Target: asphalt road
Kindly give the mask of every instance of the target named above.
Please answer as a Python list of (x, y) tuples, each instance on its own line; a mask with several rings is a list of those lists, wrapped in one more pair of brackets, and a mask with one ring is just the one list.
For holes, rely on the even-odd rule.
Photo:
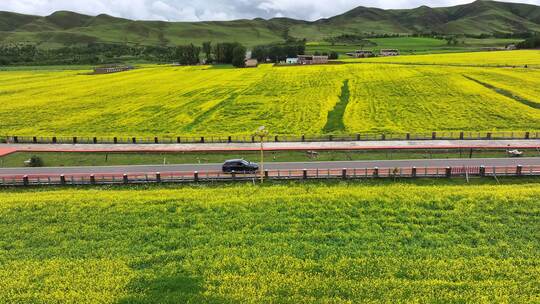
[[(409, 168), (414, 166), (418, 168), (431, 167), (442, 167), (484, 166), (488, 167), (499, 166), (540, 166), (540, 158), (500, 158), (496, 159), (436, 159), (414, 160), (393, 160), (371, 161), (353, 161), (331, 162), (303, 162), (269, 163), (265, 163), (265, 169), (274, 170), (329, 169), (340, 169), (344, 168), (351, 169), (357, 168), (358, 169), (379, 167), (380, 168)], [(35, 168), (10, 168), (0, 169), (0, 176), (27, 175), (32, 175), (89, 174), (112, 174), (149, 173), (190, 172), (197, 171), (201, 172), (210, 171), (221, 171), (221, 164), (183, 164), (181, 165), (149, 165), (127, 166), (80, 167), (57, 167)]]

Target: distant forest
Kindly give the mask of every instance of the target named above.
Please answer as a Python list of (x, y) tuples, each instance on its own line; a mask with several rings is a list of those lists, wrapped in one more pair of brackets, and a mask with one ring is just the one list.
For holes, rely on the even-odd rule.
[[(204, 42), (201, 47), (191, 44), (172, 47), (160, 46), (132, 46), (121, 44), (114, 44), (92, 43), (82, 46), (65, 47), (47, 50), (28, 44), (0, 45), (0, 65), (95, 65), (139, 61), (143, 61), (155, 63), (177, 63), (183, 65), (193, 65), (201, 63), (233, 64), (236, 66), (241, 67), (246, 56), (247, 49), (239, 43), (218, 43), (214, 45), (210, 42)], [(305, 52), (305, 41), (292, 40), (282, 43), (258, 46), (253, 49), (253, 57), (263, 61), (276, 61), (283, 60), (288, 56), (294, 57)]]

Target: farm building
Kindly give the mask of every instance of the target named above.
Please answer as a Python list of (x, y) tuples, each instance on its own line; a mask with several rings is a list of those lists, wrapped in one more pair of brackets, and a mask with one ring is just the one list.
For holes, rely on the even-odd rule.
[(94, 69), (94, 74), (106, 74), (122, 72), (134, 69), (134, 67), (133, 66), (115, 65), (106, 65), (108, 66), (104, 66), (96, 67)]
[(246, 59), (245, 62), (245, 67), (257, 67), (258, 65), (258, 60), (256, 59)]
[(287, 58), (286, 60), (286, 64), (298, 64), (298, 58)]
[(328, 56), (324, 56), (306, 55), (299, 55), (298, 58), (298, 64), (308, 65), (309, 64), (327, 64), (329, 60)]
[(356, 58), (363, 58), (374, 57), (375, 55), (373, 51), (369, 50), (357, 50), (357, 51), (349, 53), (347, 53), (348, 56)]
[(400, 54), (399, 50), (395, 49), (381, 49), (380, 52), (380, 56), (396, 56), (400, 55)]

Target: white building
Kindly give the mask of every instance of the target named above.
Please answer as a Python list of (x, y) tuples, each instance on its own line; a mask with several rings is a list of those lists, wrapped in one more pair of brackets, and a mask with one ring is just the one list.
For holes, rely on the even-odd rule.
[(400, 54), (399, 50), (395, 49), (381, 49), (380, 52), (380, 56), (396, 56), (400, 55)]
[(298, 58), (287, 58), (286, 60), (286, 64), (298, 64)]

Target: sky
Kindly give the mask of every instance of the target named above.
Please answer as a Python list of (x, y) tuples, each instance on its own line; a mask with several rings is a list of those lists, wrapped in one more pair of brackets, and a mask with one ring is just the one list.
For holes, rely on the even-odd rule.
[[(340, 14), (358, 6), (364, 6), (384, 8), (412, 8), (424, 5), (433, 7), (440, 6), (448, 6), (472, 2), (472, 0), (322, 0), (0, 0), (0, 11), (8, 11), (45, 16), (59, 10), (68, 10), (91, 15), (97, 15), (102, 13), (125, 18), (139, 20), (188, 21), (195, 21), (224, 20), (281, 17), (287, 17), (305, 20), (315, 20)], [(540, 0), (505, 0), (505, 2), (519, 2), (540, 5)]]

